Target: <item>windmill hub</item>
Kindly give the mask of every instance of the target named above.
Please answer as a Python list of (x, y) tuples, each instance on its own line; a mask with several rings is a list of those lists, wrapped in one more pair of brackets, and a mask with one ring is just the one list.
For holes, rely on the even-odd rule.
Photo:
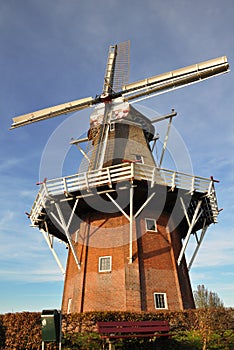
[(112, 97), (111, 94), (105, 93), (106, 94), (101, 94), (100, 97), (100, 102), (104, 103), (108, 103), (112, 101)]

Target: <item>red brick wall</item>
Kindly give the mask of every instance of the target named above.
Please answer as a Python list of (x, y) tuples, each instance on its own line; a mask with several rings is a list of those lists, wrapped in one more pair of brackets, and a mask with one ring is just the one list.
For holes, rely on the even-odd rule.
[[(68, 258), (63, 300), (63, 312), (67, 312), (68, 299), (72, 298), (72, 305), (71, 312), (78, 312), (100, 310), (110, 310), (155, 311), (154, 298), (154, 292), (167, 294), (168, 310), (178, 310), (194, 307), (193, 298), (185, 261), (182, 262), (182, 266), (178, 269), (176, 261), (181, 247), (180, 233), (175, 230), (170, 232), (167, 226), (168, 214), (164, 213), (157, 217), (153, 203), (137, 218), (133, 226), (133, 263), (129, 265), (129, 223), (125, 216), (119, 213), (109, 214), (98, 212), (93, 212), (86, 216), (86, 221), (81, 224), (78, 241), (75, 245), (78, 257), (82, 267), (79, 271), (70, 252)], [(112, 272), (98, 272), (99, 256), (112, 256)], [(158, 232), (146, 232), (145, 223), (145, 218), (157, 218), (157, 223)]]

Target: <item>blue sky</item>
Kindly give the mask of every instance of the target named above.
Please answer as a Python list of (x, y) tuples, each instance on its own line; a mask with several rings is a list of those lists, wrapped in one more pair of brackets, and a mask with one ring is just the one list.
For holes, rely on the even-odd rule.
[[(39, 231), (30, 227), (25, 212), (30, 210), (38, 190), (36, 182), (42, 180), (45, 173), (52, 174), (55, 164), (51, 164), (47, 171), (44, 166), (43, 156), (53, 133), (57, 135), (66, 129), (66, 116), (60, 117), (15, 130), (9, 131), (12, 117), (49, 106), (101, 93), (108, 49), (111, 44), (131, 40), (131, 59), (130, 82), (134, 81), (223, 55), (227, 55), (232, 70), (234, 57), (234, 21), (234, 4), (232, 0), (219, 1), (215, 0), (146, 0), (142, 1), (118, 0), (39, 0), (0, 0), (0, 75), (1, 79), (0, 98), (0, 113), (1, 117), (0, 142), (0, 313), (28, 310), (39, 311), (45, 308), (60, 308), (63, 288), (63, 277)], [(191, 271), (191, 277), (194, 289), (199, 284), (204, 284), (210, 290), (216, 291), (227, 306), (234, 306), (234, 277), (233, 202), (234, 188), (233, 184), (234, 164), (233, 156), (234, 146), (233, 100), (234, 94), (233, 71), (225, 75), (144, 101), (144, 106), (162, 114), (167, 113), (174, 107), (179, 116), (174, 119), (174, 127), (179, 133), (188, 150), (195, 174), (207, 177), (212, 175), (221, 182), (216, 186), (219, 207), (224, 209), (219, 216), (219, 223), (210, 227)], [(67, 130), (57, 151), (68, 144), (71, 138), (80, 136), (87, 126), (90, 111), (79, 112), (75, 121), (76, 129)], [(76, 172), (79, 160), (78, 154), (74, 153), (74, 161), (64, 161), (67, 173)], [(67, 251), (61, 243), (55, 243), (64, 265)]]

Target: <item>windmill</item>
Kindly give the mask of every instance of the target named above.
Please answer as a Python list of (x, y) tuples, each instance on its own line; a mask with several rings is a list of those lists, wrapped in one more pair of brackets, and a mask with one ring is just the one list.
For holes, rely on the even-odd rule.
[[(13, 118), (12, 129), (90, 107), (95, 107), (90, 117), (90, 127), (86, 137), (70, 141), (81, 150), (86, 164), (78, 173), (60, 178), (46, 180), (42, 183), (29, 215), (32, 225), (40, 230), (61, 269), (65, 274), (65, 278), (62, 308), (64, 313), (98, 310), (114, 310), (155, 311), (165, 309), (173, 310), (194, 308), (194, 302), (190, 284), (189, 271), (207, 230), (210, 225), (217, 222), (218, 208), (213, 178), (205, 178), (162, 168), (163, 157), (166, 149), (169, 131), (175, 111), (151, 120), (132, 106), (131, 102), (161, 94), (226, 72), (230, 69), (225, 56), (148, 78), (128, 85), (126, 79), (129, 63), (129, 42), (110, 46), (107, 63), (102, 95), (81, 99)], [(168, 119), (168, 131), (165, 138), (159, 163), (157, 164), (153, 155), (153, 149), (158, 138), (153, 124)], [(61, 239), (69, 248), (65, 273), (54, 248), (53, 241), (54, 237)], [(185, 252), (191, 236), (196, 238), (196, 247), (189, 262), (185, 258)], [(88, 151), (84, 151), (79, 145), (84, 142), (89, 145)]]

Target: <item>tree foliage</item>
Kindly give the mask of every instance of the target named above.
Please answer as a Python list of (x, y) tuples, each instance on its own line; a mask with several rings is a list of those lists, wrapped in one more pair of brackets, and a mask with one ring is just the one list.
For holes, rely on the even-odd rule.
[(223, 302), (220, 298), (216, 292), (210, 291), (203, 285), (198, 285), (196, 291), (194, 291), (194, 297), (195, 303), (197, 308), (215, 308), (224, 307), (224, 303)]

